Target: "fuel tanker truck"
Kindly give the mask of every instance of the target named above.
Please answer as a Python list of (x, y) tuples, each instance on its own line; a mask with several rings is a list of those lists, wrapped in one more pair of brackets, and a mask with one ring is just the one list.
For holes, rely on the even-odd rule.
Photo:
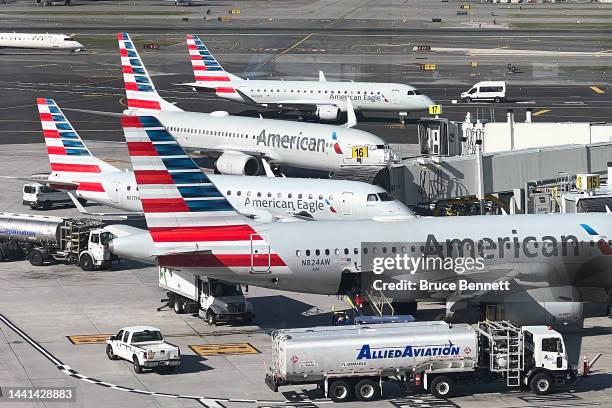
[(39, 266), (50, 263), (76, 264), (80, 266), (82, 270), (90, 270), (107, 267), (119, 258), (109, 252), (108, 243), (113, 237), (112, 233), (104, 228), (104, 224), (98, 220), (85, 218), (81, 219), (76, 219), (24, 214), (0, 213), (0, 260), (4, 261), (11, 260), (28, 259), (32, 265)]
[(297, 384), (315, 384), (334, 402), (344, 402), (356, 397), (360, 401), (370, 401), (382, 396), (383, 382), (390, 381), (401, 383), (412, 389), (430, 392), (441, 399), (453, 395), (456, 384), (474, 384), (499, 380), (509, 387), (520, 387), (540, 395), (550, 393), (555, 386), (572, 382), (578, 378), (575, 369), (569, 366), (563, 338), (561, 334), (545, 326), (531, 326), (517, 327), (506, 321), (495, 322), (489, 321), (479, 323), (477, 329), (467, 324), (450, 324), (440, 321), (397, 323), (370, 325), (340, 326), (277, 330), (272, 333), (272, 362), (267, 368), (265, 382), (276, 393), (279, 386)]

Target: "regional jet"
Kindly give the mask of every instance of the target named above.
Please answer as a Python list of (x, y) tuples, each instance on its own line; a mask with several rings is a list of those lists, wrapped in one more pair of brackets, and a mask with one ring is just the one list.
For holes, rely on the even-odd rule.
[(42, 49), (45, 50), (68, 50), (72, 52), (76, 52), (81, 50), (85, 47), (70, 36), (62, 34), (51, 34), (47, 33), (43, 34), (6, 32), (4, 33), (0, 33), (0, 48)]
[(365, 82), (344, 82), (328, 81), (322, 71), (319, 72), (319, 81), (246, 80), (227, 72), (200, 39), (197, 35), (186, 35), (186, 41), (195, 77), (195, 82), (181, 85), (206, 92), (214, 92), (218, 97), (251, 105), (294, 110), (309, 113), (322, 120), (338, 120), (341, 112), (346, 112), (346, 99), (350, 98), (355, 111), (371, 111), (402, 112), (401, 116), (405, 116), (407, 112), (426, 111), (430, 105), (434, 105), (434, 101), (410, 85), (391, 83)]
[(143, 63), (128, 33), (118, 33), (118, 39), (127, 98), (128, 109), (123, 113), (137, 115), (147, 112), (158, 120), (160, 124), (174, 135), (182, 146), (189, 150), (197, 150), (216, 160), (216, 168), (221, 174), (254, 175), (261, 173), (261, 167), (281, 165), (334, 172), (347, 167), (382, 167), (399, 159), (385, 141), (371, 133), (350, 128), (357, 123), (350, 98), (342, 102), (349, 108), (348, 123), (344, 126), (335, 126), (322, 124), (233, 116), (225, 112), (200, 113), (184, 111), (163, 99), (157, 92)]
[[(129, 237), (118, 237), (110, 242), (110, 248), (117, 255), (156, 263), (162, 266), (238, 283), (297, 292), (334, 295), (343, 294), (356, 287), (368, 292), (378, 287), (390, 298), (403, 300), (398, 306), (420, 300), (447, 300), (447, 305), (463, 298), (479, 299), (486, 295), (501, 304), (518, 292), (540, 291), (542, 287), (551, 294), (542, 301), (533, 301), (559, 322), (576, 316), (575, 304), (584, 301), (591, 288), (600, 292), (602, 301), (609, 302), (612, 275), (612, 215), (598, 213), (415, 218), (407, 220), (354, 220), (282, 223), (261, 223), (242, 216), (224, 195), (214, 180), (207, 177), (172, 138), (155, 132), (163, 126), (154, 116), (126, 116), (123, 120), (124, 130), (149, 232)], [(460, 286), (453, 290), (430, 290), (431, 284), (454, 283)], [(519, 318), (534, 313), (535, 308), (522, 305)], [(374, 272), (373, 266), (381, 263), (376, 259), (383, 259), (386, 270), (379, 274)], [(421, 267), (411, 268), (412, 262), (394, 266), (405, 258), (420, 262)], [(481, 289), (497, 285), (500, 289)], [(579, 291), (588, 284), (587, 292)]]
[[(395, 199), (381, 187), (355, 181), (333, 180), (318, 180), (294, 178), (231, 176), (227, 175), (208, 175), (219, 187), (225, 196), (241, 213), (262, 221), (348, 219), (382, 217), (414, 217), (413, 213), (403, 204)], [(38, 98), (37, 103), (51, 170), (49, 175), (32, 175), (28, 180), (46, 184), (53, 188), (69, 192), (82, 203), (75, 202), (80, 211), (90, 215), (113, 216), (141, 215), (143, 210), (134, 172), (117, 168), (93, 155), (55, 101), (48, 98)], [(91, 201), (125, 211), (125, 213), (89, 213), (81, 204), (85, 201)], [(170, 135), (164, 128), (155, 130), (157, 137), (171, 139)], [(138, 154), (132, 144), (132, 153)]]

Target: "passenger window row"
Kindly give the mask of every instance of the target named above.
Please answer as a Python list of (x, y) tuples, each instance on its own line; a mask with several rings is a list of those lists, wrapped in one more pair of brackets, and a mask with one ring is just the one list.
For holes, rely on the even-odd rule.
[[(217, 131), (202, 129), (195, 129), (179, 127), (169, 127), (168, 130), (172, 132), (176, 131), (179, 132), (205, 135), (231, 137), (236, 138), (247, 139), (251, 136), (247, 134), (242, 133), (221, 131)], [(252, 140), (255, 139), (257, 135), (252, 135)]]
[[(325, 249), (323, 250), (319, 249), (311, 250), (307, 248), (304, 252), (305, 256), (309, 256), (313, 255), (315, 256), (319, 256), (324, 253), (328, 257), (331, 253), (331, 249)], [(352, 251), (348, 248), (341, 249), (337, 248), (334, 251), (334, 255), (337, 256), (342, 255), (340, 254), (349, 255)], [(353, 248), (352, 252), (355, 256), (359, 254), (359, 248)], [(302, 250), (296, 250), (296, 256), (301, 258), (302, 254)]]
[[(332, 94), (336, 93), (337, 94), (348, 94), (355, 95), (353, 94), (361, 95), (362, 91), (352, 91), (344, 90), (346, 91), (322, 90), (317, 90), (316, 93), (321, 94), (328, 94), (328, 93)], [(283, 93), (281, 92), (290, 93), (311, 93), (311, 94), (315, 93), (315, 90), (304, 90), (296, 89), (286, 90), (276, 89), (276, 94), (277, 93)], [(250, 89), (250, 92), (268, 92), (274, 93), (275, 91), (274, 89)], [(371, 94), (369, 95), (373, 95), (376, 93), (373, 91), (363, 91), (364, 95)], [(381, 94), (381, 92), (376, 92), (377, 96)]]
[[(255, 196), (259, 198), (262, 197), (272, 198), (274, 194), (271, 192), (255, 192), (247, 191), (243, 193), (248, 197)], [(316, 198), (314, 194), (304, 194), (300, 193), (296, 195), (298, 199), (302, 199), (307, 198), (311, 200), (317, 198), (320, 200), (324, 200), (324, 195), (320, 194)], [(231, 196), (234, 192), (236, 196), (242, 196), (243, 192), (242, 190), (235, 191), (227, 190), (226, 193), (227, 196)], [(286, 198), (290, 199), (294, 198), (295, 194), (293, 193), (286, 194)], [(279, 192), (276, 194), (276, 198), (283, 198), (283, 193)], [(328, 197), (329, 201), (333, 200), (333, 195), (331, 193)]]

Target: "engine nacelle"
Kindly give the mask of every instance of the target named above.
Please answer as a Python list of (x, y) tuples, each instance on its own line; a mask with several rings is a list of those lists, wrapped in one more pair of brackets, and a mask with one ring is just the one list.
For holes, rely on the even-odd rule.
[(338, 119), (340, 115), (340, 110), (338, 107), (326, 105), (317, 105), (316, 115), (319, 119), (324, 120), (333, 121)]
[(245, 175), (252, 176), (260, 173), (260, 165), (257, 159), (249, 155), (239, 152), (225, 152), (216, 160), (216, 168), (220, 173), (230, 175)]
[(583, 305), (581, 297), (576, 288), (565, 286), (563, 287), (556, 287), (532, 289), (522, 292), (518, 292), (504, 298), (504, 300), (499, 306), (503, 309), (501, 318), (524, 325), (535, 324), (565, 324), (578, 322), (583, 316)]

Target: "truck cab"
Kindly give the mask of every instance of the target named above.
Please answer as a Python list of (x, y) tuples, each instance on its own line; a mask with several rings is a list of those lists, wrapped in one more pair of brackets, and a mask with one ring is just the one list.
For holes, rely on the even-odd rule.
[(524, 326), (522, 329), (524, 337), (525, 359), (525, 368), (533, 371), (541, 369), (552, 371), (566, 371), (569, 366), (567, 354), (563, 338), (557, 331), (549, 329), (545, 326)]
[(79, 257), (79, 265), (82, 269), (87, 271), (97, 268), (101, 268), (103, 269), (109, 266), (109, 265), (118, 258), (109, 251), (109, 243), (115, 236), (111, 233), (103, 228), (99, 228), (90, 230), (87, 242), (87, 248), (80, 252)]
[(53, 189), (42, 184), (38, 183), (27, 183), (23, 185), (22, 194), (22, 202), (24, 206), (28, 206), (32, 209), (42, 208), (42, 209), (46, 210), (57, 204), (65, 204), (72, 203), (67, 193)]

